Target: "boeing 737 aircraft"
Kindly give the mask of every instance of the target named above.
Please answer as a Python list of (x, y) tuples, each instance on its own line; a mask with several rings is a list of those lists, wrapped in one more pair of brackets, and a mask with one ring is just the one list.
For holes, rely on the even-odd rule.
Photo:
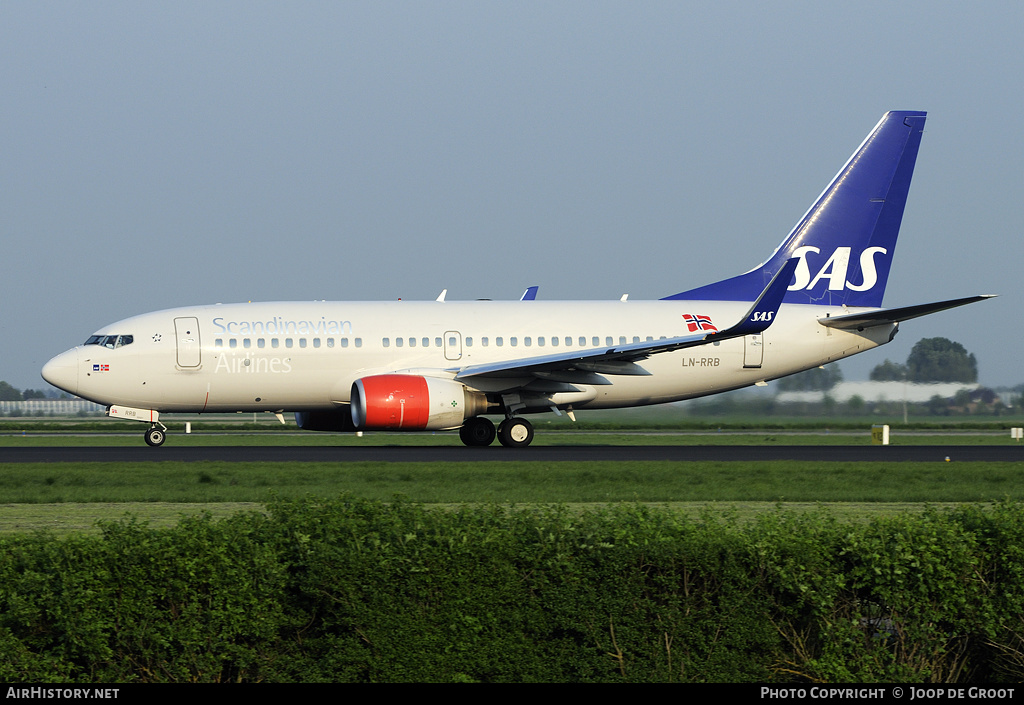
[[(458, 429), (466, 446), (487, 446), (497, 437), (505, 447), (528, 447), (534, 435), (526, 414), (612, 408), (656, 404), (698, 397), (758, 384), (853, 355), (891, 341), (902, 321), (987, 298), (979, 296), (893, 309), (881, 307), (926, 116), (925, 112), (895, 111), (886, 114), (766, 262), (739, 276), (653, 301), (553, 302), (535, 300), (535, 288), (518, 301), (448, 302), (443, 291), (436, 301), (256, 303), (186, 307), (144, 314), (103, 327), (80, 345), (54, 357), (42, 369), (44, 380), (65, 391), (107, 406), (109, 416), (144, 422), (146, 443), (158, 447), (166, 439), (161, 413), (254, 412), (293, 412), (299, 428), (322, 431)], [(498, 429), (487, 416), (503, 417)]]

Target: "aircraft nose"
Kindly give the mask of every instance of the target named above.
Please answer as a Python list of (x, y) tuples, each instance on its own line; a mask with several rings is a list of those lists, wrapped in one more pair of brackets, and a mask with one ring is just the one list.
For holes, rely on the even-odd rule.
[(78, 360), (79, 352), (77, 348), (64, 352), (54, 357), (45, 364), (41, 372), (42, 376), (47, 382), (56, 387), (72, 394), (77, 394), (79, 365)]

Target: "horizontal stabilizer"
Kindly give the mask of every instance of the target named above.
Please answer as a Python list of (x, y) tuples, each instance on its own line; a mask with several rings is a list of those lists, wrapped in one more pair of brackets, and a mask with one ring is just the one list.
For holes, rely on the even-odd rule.
[(842, 329), (862, 329), (880, 325), (892, 324), (946, 310), (994, 297), (996, 295), (980, 295), (964, 298), (899, 308), (878, 310), (870, 312), (820, 318), (818, 322), (827, 327)]

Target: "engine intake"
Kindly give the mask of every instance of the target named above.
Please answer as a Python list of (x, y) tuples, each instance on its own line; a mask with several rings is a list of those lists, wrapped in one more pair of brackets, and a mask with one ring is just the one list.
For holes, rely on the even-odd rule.
[(353, 383), (351, 393), (351, 417), (356, 430), (442, 430), (460, 427), (465, 419), (484, 413), (487, 408), (486, 397), (481, 393), (469, 390), (462, 384), (454, 381), (414, 375), (388, 374), (361, 378)]

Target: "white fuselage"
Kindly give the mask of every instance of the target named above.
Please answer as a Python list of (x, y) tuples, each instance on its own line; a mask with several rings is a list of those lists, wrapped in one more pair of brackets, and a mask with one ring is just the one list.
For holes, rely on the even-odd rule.
[[(668, 301), (566, 302), (295, 302), (216, 305), (170, 309), (129, 318), (96, 331), (110, 343), (79, 346), (57, 356), (44, 369), (44, 377), (61, 388), (95, 402), (168, 412), (294, 411), (334, 410), (350, 402), (351, 385), (359, 378), (395, 371), (450, 379), (467, 366), (599, 348), (690, 334), (683, 314), (707, 315), (721, 331), (745, 314), (749, 302)], [(637, 363), (650, 375), (604, 375), (609, 384), (573, 384), (575, 391), (552, 393), (548, 407), (609, 408), (670, 402), (739, 388), (818, 366), (889, 342), (897, 326), (879, 325), (861, 332), (821, 326), (819, 318), (856, 312), (846, 308), (784, 304), (765, 333), (652, 356)], [(530, 376), (469, 379), (470, 388), (493, 394), (531, 384)], [(131, 336), (130, 344), (119, 344), (112, 336)]]

